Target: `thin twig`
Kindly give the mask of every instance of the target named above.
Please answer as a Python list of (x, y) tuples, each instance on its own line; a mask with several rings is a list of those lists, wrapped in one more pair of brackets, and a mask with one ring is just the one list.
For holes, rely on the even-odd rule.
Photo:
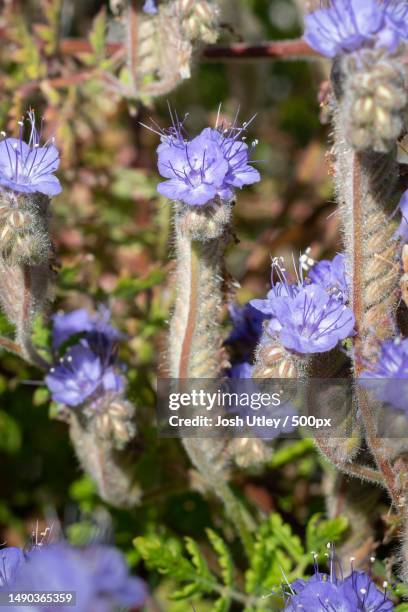
[[(295, 40), (277, 41), (268, 41), (254, 44), (248, 43), (232, 43), (229, 45), (209, 45), (205, 47), (202, 52), (202, 58), (206, 60), (211, 59), (228, 59), (233, 60), (266, 58), (280, 60), (290, 59), (315, 58), (322, 57), (315, 51), (302, 39), (293, 39)], [(61, 40), (59, 47), (59, 53), (66, 55), (79, 55), (85, 53), (90, 53), (92, 49), (89, 42), (85, 39), (73, 38), (66, 38)], [(120, 43), (110, 43), (106, 45), (107, 54), (110, 55), (124, 51), (124, 46)]]

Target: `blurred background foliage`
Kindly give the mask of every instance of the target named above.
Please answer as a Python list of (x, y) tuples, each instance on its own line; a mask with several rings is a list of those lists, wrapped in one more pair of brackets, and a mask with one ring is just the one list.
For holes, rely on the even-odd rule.
[[(107, 43), (121, 36), (107, 2), (100, 0), (3, 0), (0, 18), (0, 125), (9, 135), (16, 133), (18, 120), (30, 106), (44, 118), (45, 137), (55, 136), (62, 158), (59, 175), (65, 190), (52, 204), (52, 231), (60, 269), (54, 309), (68, 310), (103, 302), (111, 306), (114, 322), (128, 337), (121, 350), (128, 367), (130, 397), (138, 407), (138, 438), (134, 451), (144, 495), (140, 506), (129, 513), (110, 509), (99, 500), (92, 483), (81, 474), (69, 443), (65, 424), (49, 417), (49, 399), (36, 372), (16, 358), (2, 352), (0, 366), (0, 538), (11, 545), (24, 543), (36, 523), (52, 523), (76, 543), (102, 534), (122, 547), (135, 567), (143, 556), (149, 563), (137, 570), (145, 574), (150, 566), (158, 570), (167, 539), (193, 537), (209, 547), (205, 528), (218, 529), (234, 547), (230, 526), (224, 522), (218, 504), (203, 496), (178, 441), (156, 439), (154, 426), (154, 392), (157, 373), (165, 373), (166, 327), (172, 300), (172, 239), (171, 206), (156, 194), (158, 178), (154, 157), (159, 137), (139, 124), (154, 121), (165, 128), (169, 123), (168, 102), (182, 116), (189, 114), (186, 125), (192, 134), (214, 123), (219, 103), (222, 117), (231, 121), (238, 108), (241, 121), (257, 115), (250, 128), (250, 138), (259, 140), (256, 154), (263, 181), (239, 195), (235, 211), (235, 229), (238, 242), (228, 252), (228, 270), (240, 284), (235, 299), (240, 302), (264, 294), (269, 282), (271, 256), (284, 256), (288, 262), (310, 246), (313, 258), (332, 256), (340, 247), (327, 152), (327, 129), (319, 120), (318, 90), (326, 76), (324, 63), (253, 61), (205, 61), (197, 54), (192, 77), (164, 99), (127, 100), (107, 84), (103, 74), (115, 68), (115, 59), (107, 50)], [(277, 511), (303, 540), (308, 519), (325, 511), (320, 461), (309, 441), (282, 442), (267, 472), (238, 474), (233, 486), (264, 516)], [(223, 0), (221, 41), (251, 41), (297, 37), (301, 31), (299, 7), (287, 0)], [(90, 50), (62, 53), (60, 41), (71, 37), (89, 40)], [(283, 554), (279, 553), (262, 585), (266, 591), (271, 590)], [(339, 539), (347, 529), (347, 521), (330, 527), (322, 539)], [(157, 601), (164, 600), (173, 589), (171, 571), (158, 590)], [(306, 560), (311, 534), (297, 561), (304, 572), (311, 559)], [(215, 609), (201, 599), (203, 592), (198, 587), (196, 610)], [(189, 603), (167, 604), (166, 610), (191, 610)], [(159, 581), (155, 572), (148, 577), (153, 588)], [(1, 333), (9, 332), (4, 317), (0, 322)], [(133, 547), (134, 537), (150, 537)], [(387, 567), (380, 566), (378, 573), (387, 578)], [(162, 534), (157, 553), (156, 533)], [(46, 341), (39, 330), (38, 343)]]

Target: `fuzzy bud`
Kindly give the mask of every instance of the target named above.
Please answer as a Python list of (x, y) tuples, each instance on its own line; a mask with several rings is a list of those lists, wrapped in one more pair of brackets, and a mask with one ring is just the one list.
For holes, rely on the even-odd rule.
[(136, 436), (135, 415), (135, 406), (127, 400), (121, 397), (111, 397), (107, 396), (102, 398), (97, 405), (93, 405), (90, 411), (94, 413), (91, 417), (94, 421), (95, 432), (100, 439), (107, 441), (111, 441), (115, 449), (122, 450)]
[(179, 204), (176, 212), (180, 231), (186, 236), (195, 241), (206, 242), (219, 238), (224, 234), (231, 219), (233, 202), (226, 203), (215, 200), (203, 206), (195, 206), (195, 207)]
[(136, 90), (128, 93), (134, 96), (154, 96), (163, 95), (171, 91), (183, 81), (191, 76), (191, 66), (195, 46), (200, 42), (209, 43), (215, 43), (218, 37), (218, 10), (215, 4), (209, 1), (199, 2), (188, 0), (174, 0), (159, 5), (157, 14), (150, 16), (143, 14), (139, 14), (137, 20), (137, 38), (132, 37), (131, 26), (132, 20), (127, 18), (126, 25), (128, 29), (130, 69), (132, 79)]
[(188, 38), (193, 41), (201, 41), (210, 44), (215, 43), (218, 37), (218, 31), (219, 9), (215, 3), (207, 0), (200, 2), (193, 0), (177, 0), (176, 5), (182, 20), (182, 26)]
[(277, 341), (270, 337), (268, 333), (265, 333), (257, 349), (256, 361), (253, 372), (253, 378), (295, 378), (299, 376), (299, 372), (304, 371), (307, 366), (308, 359), (299, 355), (297, 355), (287, 350)]
[(83, 468), (94, 481), (97, 486), (100, 497), (109, 504), (121, 508), (129, 508), (135, 506), (139, 501), (141, 496), (140, 487), (136, 482), (133, 467), (135, 459), (128, 446), (135, 432), (135, 427), (132, 422), (134, 407), (125, 400), (119, 400), (115, 398), (110, 404), (107, 400), (103, 411), (101, 410), (90, 419), (86, 409), (76, 412), (70, 410), (70, 435), (78, 458)]
[(44, 262), (48, 259), (51, 246), (48, 226), (49, 208), (49, 198), (40, 193), (30, 194), (17, 193), (3, 189), (0, 193), (0, 255), (4, 261), (10, 264), (28, 263), (33, 264)]
[(363, 49), (357, 57), (345, 55), (338, 58), (334, 63), (332, 77), (335, 92), (341, 107), (340, 112), (344, 118), (346, 129), (346, 137), (350, 144), (358, 151), (371, 150), (384, 153), (392, 149), (403, 128), (404, 114), (408, 101), (406, 89), (406, 70), (405, 65), (398, 54), (392, 55), (383, 50)]

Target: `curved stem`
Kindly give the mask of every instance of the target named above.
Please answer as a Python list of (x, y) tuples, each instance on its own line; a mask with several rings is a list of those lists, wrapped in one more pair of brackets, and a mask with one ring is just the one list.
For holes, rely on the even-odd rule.
[(314, 438), (314, 442), (324, 457), (333, 465), (338, 469), (345, 474), (378, 484), (385, 485), (383, 473), (368, 466), (363, 465), (350, 462), (351, 463), (346, 463), (339, 461), (329, 447), (320, 439)]

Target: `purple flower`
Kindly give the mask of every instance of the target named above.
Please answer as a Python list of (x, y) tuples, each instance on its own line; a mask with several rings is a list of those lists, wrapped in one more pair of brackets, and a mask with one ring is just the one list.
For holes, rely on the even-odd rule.
[(253, 366), (247, 362), (237, 363), (232, 365), (232, 366), (228, 371), (228, 377), (234, 379), (238, 378), (239, 379), (247, 379), (252, 377)]
[(232, 304), (229, 305), (229, 314), (233, 325), (233, 329), (225, 341), (226, 345), (238, 344), (243, 346), (246, 354), (251, 355), (259, 341), (262, 334), (264, 322), (268, 317), (248, 303), (243, 306)]
[[(390, 404), (394, 407), (401, 410), (407, 411), (407, 402), (406, 398), (408, 389), (408, 338), (404, 339), (387, 340), (382, 343), (379, 360), (373, 369), (363, 372), (360, 382), (366, 387), (372, 390), (377, 398), (382, 402)], [(370, 379), (368, 382), (364, 379)]]
[(21, 566), (25, 561), (24, 554), (20, 548), (14, 547), (0, 549), (0, 588), (6, 588), (13, 584), (16, 576)]
[(406, 6), (402, 0), (381, 3), (377, 0), (332, 0), (329, 7), (316, 10), (305, 17), (305, 39), (311, 47), (323, 55), (331, 58), (338, 54), (356, 51), (364, 47), (375, 47), (386, 48), (389, 52), (394, 52), (401, 40), (408, 40), (408, 24)]
[(57, 314), (52, 317), (53, 323), (53, 348), (57, 349), (71, 337), (78, 334), (86, 334), (87, 338), (91, 334), (100, 334), (104, 336), (109, 340), (113, 342), (120, 340), (122, 336), (109, 322), (110, 318), (110, 310), (100, 304), (97, 315), (92, 315), (85, 309), (77, 309), (65, 314)]
[(271, 317), (267, 328), (270, 334), (278, 338), (284, 347), (300, 353), (309, 353), (326, 352), (333, 348), (342, 340), (353, 334), (355, 320), (352, 311), (338, 297), (337, 291), (333, 292), (332, 282), (338, 283), (341, 278), (341, 260), (328, 266), (324, 264), (320, 270), (315, 271), (315, 279), (319, 282), (306, 283), (303, 278), (301, 269), (297, 276), (297, 283), (290, 284), (287, 279), (286, 272), (276, 258), (272, 265), (272, 277), (276, 271), (280, 281), (276, 283), (272, 282), (272, 287), (265, 300), (251, 300), (251, 305), (262, 313)]
[(386, 0), (386, 9), (385, 16), (388, 29), (394, 32), (403, 40), (408, 40), (408, 6), (405, 0)]
[[(74, 591), (76, 595), (75, 609), (79, 612), (109, 612), (117, 607), (138, 607), (143, 605), (146, 595), (145, 585), (140, 579), (130, 576), (122, 554), (114, 548), (100, 545), (84, 548), (75, 548), (63, 542), (35, 548), (25, 555), (25, 560), (20, 563), (11, 583), (2, 591)], [(30, 606), (30, 611), (47, 612), (53, 608), (46, 605)], [(12, 609), (27, 610), (27, 607), (17, 607)]]
[(116, 372), (112, 347), (102, 345), (102, 350), (97, 352), (88, 340), (83, 339), (77, 344), (69, 348), (64, 356), (60, 359), (59, 363), (51, 368), (45, 379), (54, 401), (74, 407), (88, 400), (97, 398), (107, 392), (120, 393), (124, 390), (124, 381), (122, 376)]
[(401, 212), (402, 218), (400, 225), (394, 236), (396, 238), (401, 238), (403, 241), (408, 242), (408, 190), (403, 194), (399, 203), (399, 208)]
[(35, 114), (30, 110), (28, 117), (31, 129), (28, 143), (23, 141), (23, 132), (24, 124), (20, 121), (20, 138), (5, 138), (0, 144), (0, 184), (15, 191), (25, 193), (33, 193), (38, 192), (50, 196), (58, 195), (62, 190), (59, 180), (53, 175), (59, 165), (59, 153), (54, 144), (48, 142), (40, 147), (40, 135), (35, 126)]
[(148, 14), (157, 14), (158, 10), (157, 5), (157, 1), (155, 0), (145, 0), (143, 7), (143, 11)]
[(124, 389), (124, 379), (118, 372), (121, 365), (117, 363), (116, 352), (117, 343), (123, 336), (109, 324), (110, 313), (107, 308), (100, 306), (96, 315), (91, 315), (84, 309), (79, 309), (66, 314), (61, 314), (53, 316), (53, 350), (59, 350), (65, 342), (81, 333), (81, 338), (75, 338), (75, 343), (58, 359), (45, 378), (46, 383), (54, 401), (73, 407), (90, 400), (96, 400), (105, 393), (121, 393)]
[(308, 274), (308, 278), (312, 283), (317, 284), (324, 288), (328, 293), (337, 297), (343, 302), (347, 302), (349, 291), (345, 268), (345, 258), (343, 254), (336, 255), (332, 261), (328, 260), (322, 260), (314, 265)]
[(386, 594), (380, 591), (367, 573), (353, 570), (351, 574), (342, 582), (342, 589), (347, 599), (353, 603), (356, 610), (361, 610), (367, 612), (388, 612), (394, 609), (392, 602), (387, 598)]
[(284, 609), (287, 612), (296, 612), (300, 610), (318, 612), (390, 612), (395, 608), (384, 592), (380, 591), (367, 573), (353, 570), (346, 579), (338, 579), (333, 568), (335, 564), (331, 563), (331, 574), (321, 573), (316, 568), (315, 573), (308, 581), (298, 580), (289, 586), (288, 600)]
[(169, 180), (158, 184), (158, 192), (170, 199), (181, 201), (188, 205), (195, 206), (205, 205), (216, 197), (227, 202), (233, 198), (235, 188), (254, 183), (260, 180), (259, 172), (250, 165), (249, 157), (251, 150), (243, 140), (243, 135), (247, 126), (240, 128), (233, 126), (228, 130), (206, 128), (194, 139), (188, 140), (182, 124), (175, 121), (173, 126), (167, 133), (163, 132), (159, 133), (162, 141), (157, 150), (158, 156), (158, 168), (160, 175)]
[(312, 353), (325, 352), (331, 350), (341, 341), (352, 335), (355, 321), (352, 311), (335, 297), (331, 296), (318, 285), (310, 285), (305, 287), (293, 298), (281, 298), (275, 301), (275, 318), (270, 321), (269, 328), (272, 334), (278, 332), (279, 339), (285, 348), (301, 353)]

